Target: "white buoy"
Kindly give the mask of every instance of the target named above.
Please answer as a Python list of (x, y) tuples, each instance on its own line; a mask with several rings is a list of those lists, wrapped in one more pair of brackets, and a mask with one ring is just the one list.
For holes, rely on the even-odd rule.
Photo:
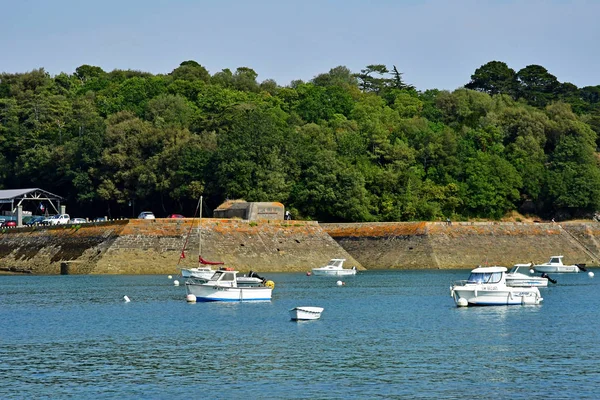
[(533, 269), (531, 269), (529, 270), (530, 274), (532, 274), (536, 271)]
[(594, 277), (594, 274), (591, 270), (590, 272), (589, 270), (588, 275), (590, 278)]
[(344, 283), (340, 280), (339, 280), (336, 282), (337, 286), (342, 286), (343, 284)]
[(125, 295), (123, 298), (125, 302), (130, 302), (130, 301), (129, 297)]
[(190, 303), (196, 303), (196, 299), (197, 300), (195, 295), (193, 294), (188, 294), (186, 297), (187, 302)]
[(468, 301), (464, 298), (460, 297), (457, 302), (457, 306), (461, 307), (465, 307), (468, 306)]
[(169, 274), (168, 279), (172, 279), (172, 276), (170, 275)]
[(179, 286), (179, 281), (178, 280), (174, 280), (174, 282), (173, 280), (174, 286)]

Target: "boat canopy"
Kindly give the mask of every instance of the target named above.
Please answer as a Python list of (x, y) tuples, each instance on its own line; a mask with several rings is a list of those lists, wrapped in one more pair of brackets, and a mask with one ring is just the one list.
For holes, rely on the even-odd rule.
[(331, 259), (328, 264), (328, 266), (342, 267), (345, 260), (346, 259)]
[(497, 272), (472, 272), (468, 278), (467, 283), (476, 283), (481, 284), (485, 283), (486, 284), (498, 283), (502, 280), (503, 271), (499, 271)]
[(563, 256), (552, 256), (549, 261), (548, 264), (562, 264), (562, 260)]
[(478, 268), (472, 270), (471, 272), (474, 273), (481, 273), (500, 272), (506, 272), (508, 268), (499, 266), (486, 267), (483, 267), (479, 266)]

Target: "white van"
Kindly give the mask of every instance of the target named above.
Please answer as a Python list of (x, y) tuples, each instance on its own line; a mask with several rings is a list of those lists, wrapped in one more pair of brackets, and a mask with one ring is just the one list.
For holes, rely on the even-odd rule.
[(52, 225), (65, 224), (69, 223), (70, 219), (70, 218), (69, 214), (59, 214), (55, 215), (45, 219), (42, 223), (42, 224), (47, 225)]

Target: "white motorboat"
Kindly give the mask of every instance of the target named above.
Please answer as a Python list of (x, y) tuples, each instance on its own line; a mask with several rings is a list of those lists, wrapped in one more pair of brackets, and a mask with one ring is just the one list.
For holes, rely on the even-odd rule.
[(496, 266), (491, 267), (479, 267), (472, 270), (468, 279), (456, 282), (450, 288), (451, 294), (457, 306), (461, 307), (466, 306), (518, 305), (537, 305), (543, 300), (537, 287), (515, 287), (507, 286), (506, 281), (506, 276), (507, 268)]
[(327, 265), (322, 267), (316, 268), (312, 268), (313, 275), (322, 276), (344, 276), (355, 275), (357, 272), (356, 267), (349, 269), (344, 269), (343, 265), (346, 260), (344, 259), (331, 259)]
[(238, 271), (221, 269), (215, 272), (213, 276), (207, 281), (197, 281), (191, 278), (185, 282), (187, 295), (194, 295), (197, 301), (209, 302), (212, 301), (227, 301), (231, 302), (240, 301), (267, 301), (271, 300), (272, 292), (274, 285), (273, 281), (267, 280), (263, 283), (256, 285), (250, 285), (238, 284), (237, 276)]
[(292, 320), (298, 321), (305, 320), (315, 320), (320, 318), (321, 314), (324, 309), (320, 307), (310, 307), (304, 306), (302, 307), (296, 307), (289, 310), (290, 314)]
[(548, 262), (541, 264), (537, 264), (532, 267), (536, 272), (551, 273), (577, 273), (581, 271), (586, 271), (585, 264), (564, 265), (562, 261), (563, 256), (562, 255), (558, 256), (552, 256)]
[[(530, 263), (528, 264), (515, 264), (511, 270), (506, 274), (506, 282), (507, 286), (516, 287), (529, 287), (533, 286), (538, 287), (547, 287), (548, 285), (549, 278), (544, 276), (534, 276), (524, 273), (518, 271), (521, 270), (529, 271), (533, 265)], [(553, 284), (557, 282), (553, 280)]]

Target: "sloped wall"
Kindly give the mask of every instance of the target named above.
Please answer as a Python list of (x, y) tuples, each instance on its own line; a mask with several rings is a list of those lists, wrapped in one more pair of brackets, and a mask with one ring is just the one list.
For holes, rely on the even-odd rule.
[(551, 255), (565, 255), (565, 263), (585, 263), (589, 265), (600, 265), (600, 247), (596, 238), (600, 237), (600, 224), (594, 223), (540, 224), (516, 223), (453, 223), (449, 225), (442, 223), (407, 222), (403, 223), (335, 224), (322, 224), (323, 229), (360, 262), (367, 269), (401, 268), (406, 269), (433, 268), (471, 268), (477, 265), (498, 265), (509, 266), (519, 263), (533, 262), (538, 263), (547, 261)]
[[(200, 228), (196, 219), (158, 219), (154, 220), (129, 220), (56, 227), (7, 229), (0, 232), (0, 269), (11, 269), (26, 270), (39, 274), (57, 274), (61, 272), (61, 265), (68, 264), (68, 273), (77, 274), (177, 274), (180, 267), (197, 266), (199, 246), (199, 231), (202, 236), (202, 255), (206, 260), (225, 261), (227, 266), (246, 272), (252, 270), (263, 272), (307, 271), (314, 267), (325, 265), (332, 258), (347, 258), (347, 265), (363, 269), (357, 261), (324, 232), (318, 223), (297, 221), (257, 221), (214, 219), (202, 219)], [(180, 256), (187, 237), (186, 258), (180, 261)]]
[[(374, 269), (471, 268), (477, 265), (499, 265), (510, 266), (516, 263), (545, 262), (553, 255), (565, 255), (565, 263), (585, 263), (589, 265), (600, 265), (600, 223), (531, 224), (523, 223), (428, 223), (422, 222), (406, 223), (322, 224), (299, 221), (253, 221), (204, 218), (200, 227), (197, 220), (187, 219), (128, 220), (44, 228), (0, 229), (0, 272), (11, 269), (39, 274), (59, 274), (65, 264), (70, 274), (177, 274), (180, 267), (197, 266), (199, 232), (202, 236), (202, 256), (207, 260), (220, 261), (243, 272), (254, 270), (258, 272), (303, 272), (325, 264), (330, 258), (347, 258), (346, 267)], [(180, 261), (180, 255), (187, 237), (186, 258)]]

